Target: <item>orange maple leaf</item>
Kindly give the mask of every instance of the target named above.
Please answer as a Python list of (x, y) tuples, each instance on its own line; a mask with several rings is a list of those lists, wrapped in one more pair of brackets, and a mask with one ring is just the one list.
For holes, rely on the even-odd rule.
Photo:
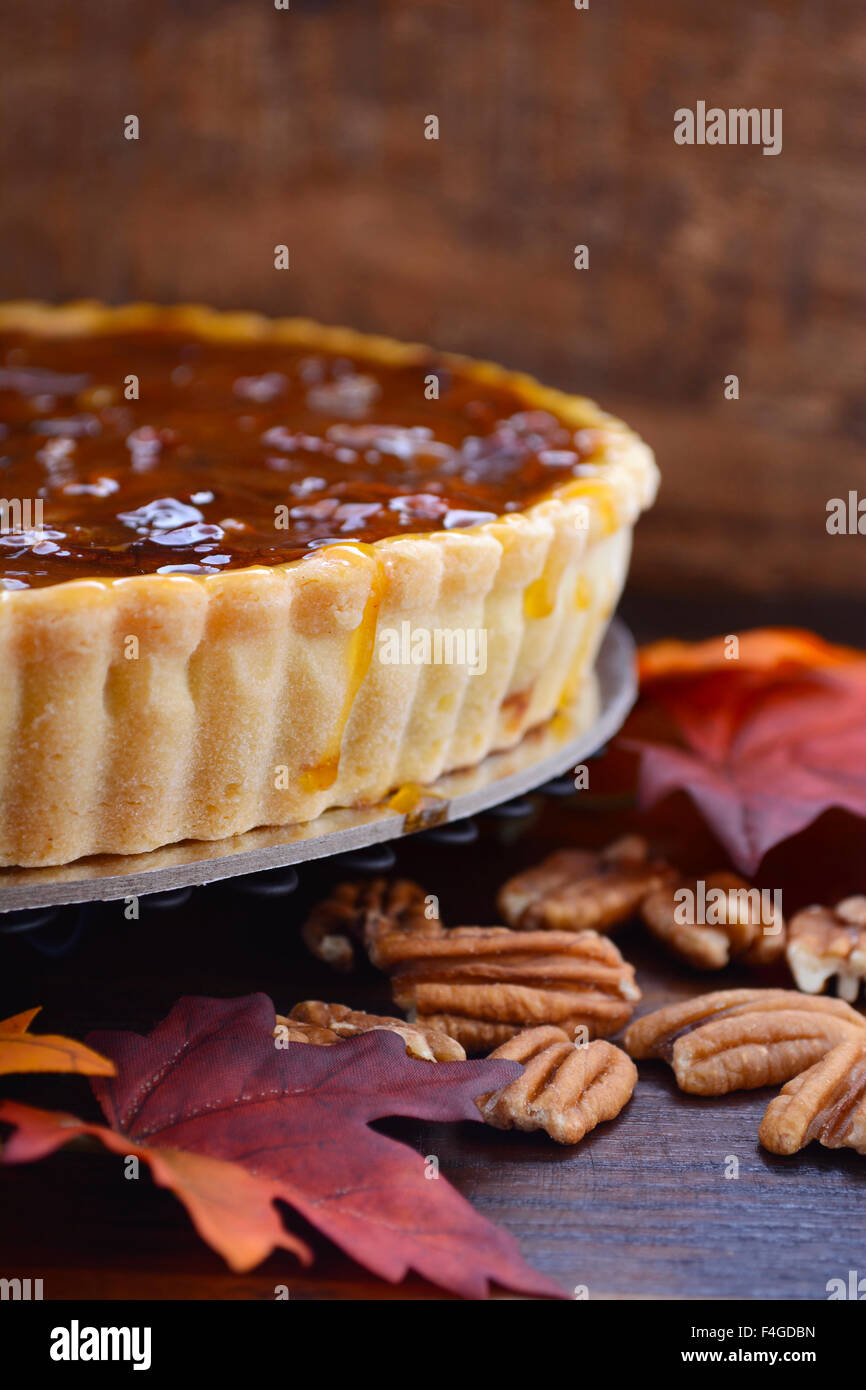
[(38, 1007), (0, 1021), (0, 1074), (50, 1072), (110, 1076), (117, 1072), (112, 1062), (78, 1041), (59, 1035), (37, 1035), (29, 1032), (29, 1025), (40, 1011)]
[(677, 639), (662, 639), (642, 647), (639, 653), (639, 671), (642, 689), (647, 690), (656, 681), (733, 669), (768, 672), (785, 668), (816, 668), (836, 666), (864, 660), (864, 653), (852, 648), (831, 644), (808, 630), (795, 628), (761, 628), (736, 634), (736, 657), (728, 649), (729, 637), (716, 637), (697, 642), (690, 642)]

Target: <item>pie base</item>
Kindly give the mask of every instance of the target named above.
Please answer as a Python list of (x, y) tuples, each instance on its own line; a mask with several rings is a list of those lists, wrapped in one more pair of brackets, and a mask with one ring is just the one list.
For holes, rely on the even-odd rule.
[[(565, 396), (481, 362), (470, 368), (481, 376), (520, 382), (535, 408), (552, 410), (575, 428), (595, 427), (605, 440), (595, 476), (576, 479), (534, 506), (467, 530), (393, 536), (372, 545), (334, 543), (300, 561), (209, 575), (141, 575), (130, 578), (81, 580), (0, 594), (0, 768), (0, 865), (54, 866), (97, 853), (135, 854), (184, 839), (217, 840), (260, 826), (309, 821), (331, 807), (376, 804), (405, 784), (424, 784), (513, 744), (580, 694), (626, 579), (634, 521), (654, 497), (658, 474), (651, 452), (631, 431), (582, 398)], [(345, 352), (386, 357), (418, 349), (297, 321), (273, 325), (253, 317), (188, 311), (196, 331), (241, 337), (266, 332), (297, 342), (339, 344)], [(486, 669), (471, 671), (467, 664), (392, 664), (383, 658), (383, 632), (401, 633), (406, 622), (412, 631), (486, 633)], [(35, 323), (41, 331), (88, 331), (136, 311), (18, 305), (0, 311), (0, 323)]]

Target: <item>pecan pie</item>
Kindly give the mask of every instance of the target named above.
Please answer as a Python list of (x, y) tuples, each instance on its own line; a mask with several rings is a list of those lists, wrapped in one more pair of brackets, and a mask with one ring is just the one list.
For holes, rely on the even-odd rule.
[(305, 822), (332, 806), (374, 804), (396, 786), (426, 782), (517, 741), (579, 692), (625, 580), (633, 524), (654, 495), (658, 475), (651, 453), (631, 431), (590, 403), (496, 367), (342, 329), (198, 309), (18, 303), (0, 309), (0, 414), (4, 471), (0, 537), (2, 796), (0, 864), (58, 864), (96, 852), (139, 852), (185, 838), (218, 839), (259, 825)]

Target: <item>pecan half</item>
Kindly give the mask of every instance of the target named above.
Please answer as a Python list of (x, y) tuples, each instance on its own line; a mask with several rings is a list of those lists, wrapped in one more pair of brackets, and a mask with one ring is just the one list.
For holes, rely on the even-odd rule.
[(640, 836), (626, 836), (601, 851), (568, 849), (556, 852), (533, 868), (506, 881), (499, 892), (497, 903), (505, 921), (517, 930), (607, 930), (633, 916), (645, 896), (671, 880), (673, 870), (662, 861), (650, 859), (647, 842)]
[(277, 1016), (276, 1023), (287, 1028), (287, 1039), (322, 1045), (334, 1044), (348, 1037), (375, 1030), (392, 1031), (404, 1039), (408, 1055), (420, 1059), (439, 1062), (465, 1060), (465, 1052), (462, 1046), (450, 1036), (437, 1029), (407, 1023), (403, 1020), (386, 1016), (378, 1016), (350, 1010), (347, 1006), (316, 1001), (304, 1001), (294, 1007), (288, 1017)]
[(798, 988), (809, 993), (820, 993), (835, 975), (837, 992), (842, 999), (852, 1003), (856, 1000), (866, 972), (866, 896), (854, 896), (839, 902), (835, 908), (812, 906), (795, 915), (790, 924), (787, 951), (787, 959)]
[(767, 1108), (759, 1130), (760, 1143), (773, 1153), (793, 1154), (814, 1140), (829, 1148), (848, 1147), (866, 1155), (866, 1040), (843, 1043), (830, 1050), (819, 1062), (788, 1082)]
[[(785, 947), (785, 924), (759, 890), (732, 873), (721, 871), (710, 875), (703, 881), (667, 885), (649, 894), (641, 904), (641, 916), (652, 934), (673, 954), (700, 970), (719, 970), (736, 958), (749, 965), (766, 965), (778, 958)], [(692, 905), (698, 901), (700, 882), (704, 883), (707, 922), (684, 921), (690, 903), (681, 896), (688, 891)]]
[(540, 1024), (557, 1024), (573, 1036), (578, 1028), (586, 1028), (591, 1037), (615, 1032), (627, 1022), (640, 995), (632, 966), (625, 962), (614, 944), (594, 931), (515, 933), (507, 928), (469, 926), (420, 935), (411, 930), (380, 929), (370, 942), (371, 961), (389, 973), (395, 1003), (413, 1019), (445, 1031), (473, 1052), (490, 1050), (523, 1029)]
[(543, 1130), (560, 1144), (576, 1144), (599, 1123), (616, 1117), (631, 1097), (637, 1081), (637, 1069), (624, 1051), (605, 1041), (594, 1041), (584, 1047), (573, 1044), (561, 1028), (540, 1027), (523, 1031), (495, 1050), (490, 1056), (524, 1063), (524, 1074), (509, 1084), (475, 1100), (485, 1122), (499, 1129)]
[(635, 1021), (626, 1032), (625, 1047), (634, 1059), (661, 1058), (671, 1063), (680, 1089), (694, 1094), (713, 1095), (785, 1082), (816, 1062), (838, 1042), (866, 1040), (866, 1019), (843, 1001), (782, 990), (743, 990), (718, 991), (658, 1010)]
[(422, 888), (409, 880), (376, 879), (339, 883), (330, 895), (315, 906), (302, 929), (303, 939), (313, 955), (345, 973), (354, 966), (357, 946), (367, 947), (371, 935), (384, 925), (391, 925), (420, 932), (437, 931), (442, 927), (437, 918), (429, 919), (426, 915), (426, 897)]

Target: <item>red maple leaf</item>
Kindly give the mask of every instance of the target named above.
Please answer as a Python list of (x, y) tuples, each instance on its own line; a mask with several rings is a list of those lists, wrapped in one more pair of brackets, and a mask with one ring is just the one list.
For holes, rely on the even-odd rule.
[(110, 1128), (8, 1102), (0, 1103), (0, 1119), (16, 1127), (2, 1154), (6, 1164), (41, 1158), (80, 1135), (92, 1135), (113, 1151), (148, 1162), (155, 1182), (172, 1190), (185, 1205), (199, 1233), (238, 1271), (253, 1267), (277, 1247), (292, 1250), (308, 1263), (310, 1250), (283, 1227), (273, 1200), (284, 1200), (357, 1261), (385, 1279), (398, 1282), (411, 1269), (448, 1290), (465, 1296), (484, 1297), (490, 1281), (527, 1294), (563, 1297), (559, 1287), (526, 1266), (512, 1237), (479, 1215), (444, 1178), (426, 1179), (424, 1158), (401, 1143), (371, 1130), (369, 1122), (396, 1115), (436, 1120), (479, 1120), (473, 1097), (501, 1086), (515, 1075), (514, 1064), (488, 1061), (433, 1063), (408, 1058), (402, 1038), (380, 1030), (328, 1047), (294, 1043), (279, 1048), (272, 1037), (276, 1013), (268, 996), (258, 994), (231, 1000), (184, 997), (147, 1037), (128, 1032), (94, 1032), (87, 1041), (115, 1063), (118, 1075), (91, 1081)]
[(668, 731), (624, 740), (641, 754), (637, 795), (645, 808), (674, 790), (686, 790), (743, 873), (754, 874), (767, 851), (807, 827), (825, 811), (836, 806), (866, 819), (866, 655), (828, 644), (806, 632), (769, 629), (740, 635), (738, 656), (731, 660), (729, 637), (696, 644), (664, 642), (645, 649), (641, 656), (643, 707), (632, 726), (636, 733), (649, 704), (663, 709), (671, 722)]

